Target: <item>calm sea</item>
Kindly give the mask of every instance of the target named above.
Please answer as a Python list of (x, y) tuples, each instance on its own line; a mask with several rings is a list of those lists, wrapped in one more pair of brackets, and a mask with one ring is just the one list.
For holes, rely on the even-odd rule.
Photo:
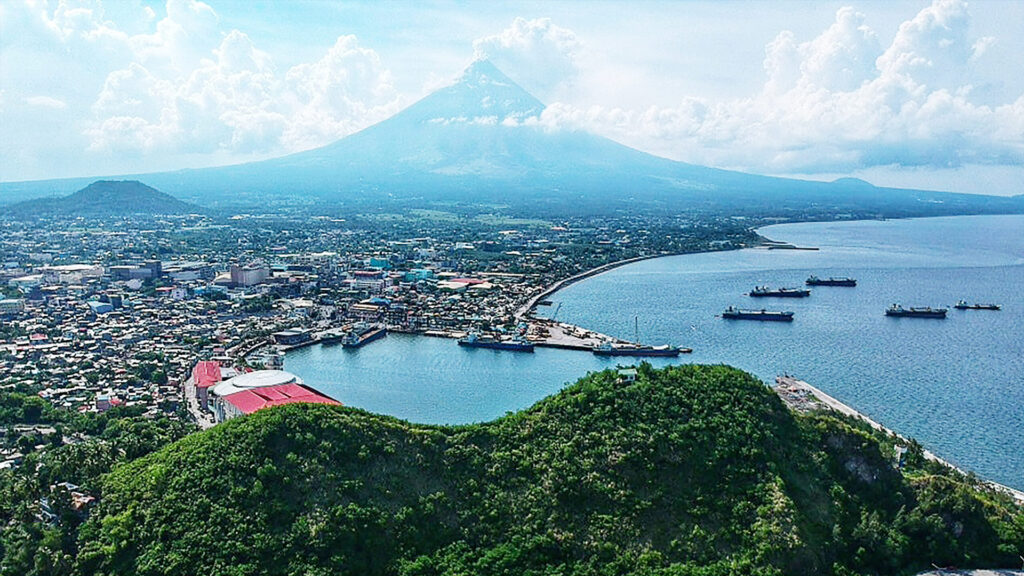
[[(986, 216), (927, 219), (779, 225), (760, 230), (768, 238), (821, 248), (817, 251), (749, 250), (659, 258), (621, 267), (565, 288), (551, 299), (562, 305), (557, 319), (629, 339), (638, 323), (641, 341), (655, 344), (668, 343), (694, 348), (693, 355), (653, 362), (658, 365), (676, 362), (725, 363), (750, 371), (768, 382), (784, 372), (808, 381), (891, 428), (914, 437), (938, 455), (990, 479), (1024, 489), (1024, 216)], [(526, 407), (586, 373), (628, 361), (595, 357), (589, 353), (538, 349), (535, 354), (462, 349), (450, 340), (392, 335), (356, 351), (320, 345), (288, 353), (286, 368), (346, 404), (423, 423), (461, 423), (487, 420)], [(806, 299), (753, 299), (743, 295), (756, 285), (800, 286), (809, 274), (856, 277), (857, 288), (819, 287)], [(909, 306), (951, 306), (959, 299), (1003, 305), (1001, 312), (951, 310), (946, 320), (885, 318), (884, 309), (893, 302)], [(791, 324), (729, 321), (716, 317), (728, 305), (791, 310), (797, 314)], [(550, 314), (554, 308), (539, 308), (539, 315)]]

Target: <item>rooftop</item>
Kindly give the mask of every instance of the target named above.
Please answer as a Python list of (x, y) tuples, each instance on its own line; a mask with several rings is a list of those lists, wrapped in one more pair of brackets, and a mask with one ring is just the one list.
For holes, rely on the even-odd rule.
[(289, 384), (302, 384), (302, 380), (295, 375), (285, 371), (277, 370), (260, 370), (234, 377), (215, 386), (212, 391), (216, 396), (226, 397), (243, 391)]
[(199, 361), (193, 369), (192, 373), (193, 381), (198, 388), (207, 388), (220, 382), (222, 378), (220, 364), (216, 361)]
[(313, 403), (339, 405), (339, 402), (296, 383), (278, 385), (244, 390), (228, 395), (224, 399), (245, 414), (250, 414), (261, 409), (281, 405), (295, 403)]

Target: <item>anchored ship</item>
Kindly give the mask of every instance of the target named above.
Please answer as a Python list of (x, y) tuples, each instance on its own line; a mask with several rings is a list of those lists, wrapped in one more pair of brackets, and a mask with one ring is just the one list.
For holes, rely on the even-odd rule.
[(730, 305), (722, 314), (722, 318), (729, 319), (767, 321), (773, 321), (790, 322), (793, 320), (794, 312), (788, 311), (769, 311), (764, 309), (758, 310), (749, 310), (737, 309)]
[(534, 344), (521, 337), (517, 337), (510, 340), (500, 340), (491, 336), (481, 336), (475, 332), (471, 332), (466, 336), (458, 340), (458, 345), (466, 347), (479, 348), (524, 352), (534, 352)]
[(362, 323), (358, 323), (342, 340), (342, 345), (346, 348), (356, 348), (378, 339), (385, 337), (388, 331), (383, 327), (373, 326)]
[(995, 304), (968, 304), (965, 300), (961, 300), (953, 307), (959, 310), (1000, 310), (1002, 306)]
[(809, 286), (831, 286), (854, 287), (858, 284), (855, 279), (847, 277), (839, 278), (830, 277), (826, 279), (822, 279), (812, 275), (804, 282)]
[(900, 317), (906, 317), (929, 318), (942, 319), (946, 318), (947, 310), (946, 308), (917, 307), (905, 308), (898, 304), (894, 304), (884, 312), (887, 316)]
[(800, 298), (810, 296), (810, 290), (801, 288), (786, 288), (772, 289), (765, 286), (760, 286), (754, 288), (748, 295), (752, 297), (787, 297)]

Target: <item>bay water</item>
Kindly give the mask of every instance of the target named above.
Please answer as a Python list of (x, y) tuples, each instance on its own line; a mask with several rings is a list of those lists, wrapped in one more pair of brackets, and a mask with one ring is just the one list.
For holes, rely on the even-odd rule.
[[(637, 325), (642, 342), (690, 347), (695, 353), (674, 359), (652, 359), (654, 365), (688, 362), (728, 364), (749, 371), (771, 384), (778, 374), (790, 374), (809, 382), (888, 427), (915, 438), (938, 455), (985, 478), (1024, 490), (1024, 216), (976, 216), (947, 218), (790, 224), (765, 227), (758, 232), (770, 239), (820, 248), (816, 251), (751, 249), (667, 257), (625, 265), (566, 287), (552, 296), (553, 306), (561, 305), (557, 319), (630, 340)], [(313, 386), (348, 405), (421, 423), (451, 424), (485, 421), (528, 406), (591, 371), (635, 362), (628, 358), (601, 358), (586, 352), (539, 349), (533, 354), (461, 348), (453, 340), (392, 334), (357, 351), (322, 344), (288, 353), (285, 366)], [(857, 288), (813, 287), (811, 297), (799, 299), (752, 298), (744, 295), (757, 285), (800, 287), (810, 275), (856, 277)], [(794, 311), (793, 323), (730, 321), (717, 316), (728, 306)], [(885, 317), (884, 309), (890, 305), (950, 307), (946, 320)], [(958, 311), (951, 307), (959, 300), (1002, 304), (1001, 311)], [(554, 307), (540, 307), (538, 316), (551, 315)]]

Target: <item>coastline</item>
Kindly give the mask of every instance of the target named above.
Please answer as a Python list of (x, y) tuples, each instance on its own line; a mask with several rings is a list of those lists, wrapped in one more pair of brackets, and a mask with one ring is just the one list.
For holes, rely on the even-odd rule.
[[(808, 391), (825, 406), (835, 411), (863, 421), (873, 428), (905, 441), (910, 441), (907, 437), (879, 423), (863, 413), (838, 400), (805, 381), (788, 376), (778, 376), (776, 382), (775, 389), (777, 393), (782, 389), (788, 391), (803, 389)], [(996, 482), (984, 479), (978, 476), (983, 484), (995, 490), (1008, 494), (1020, 505), (1024, 505), (1024, 492)], [(923, 455), (927, 459), (941, 464), (965, 475), (970, 473), (925, 449)]]
[[(563, 288), (580, 281), (628, 264), (656, 258), (714, 252), (714, 249), (694, 252), (648, 255), (608, 263), (585, 271), (553, 283), (535, 296), (531, 297), (525, 304), (516, 311), (515, 317), (520, 320), (529, 317), (540, 301), (554, 294)], [(874, 428), (907, 441), (905, 436), (889, 428), (883, 426), (857, 410), (841, 402), (806, 382), (800, 381), (815, 396), (831, 409), (863, 420)], [(986, 486), (1009, 495), (1020, 505), (1024, 507), (1024, 490), (1017, 489), (978, 476), (979, 480)], [(773, 224), (752, 229), (763, 240), (761, 244), (747, 247), (751, 249), (777, 243), (760, 232), (767, 227), (790, 224), (801, 224), (805, 222), (788, 222), (781, 224)], [(927, 459), (935, 461), (966, 475), (968, 472), (931, 452), (925, 448), (924, 455)], [(964, 216), (951, 216), (931, 218), (961, 218)]]
[(696, 252), (657, 254), (641, 256), (610, 262), (563, 279), (555, 282), (536, 295), (530, 298), (525, 304), (518, 308), (514, 315), (517, 320), (521, 320), (530, 315), (539, 301), (574, 283), (625, 265), (646, 260), (658, 258), (712, 252), (710, 250)]

